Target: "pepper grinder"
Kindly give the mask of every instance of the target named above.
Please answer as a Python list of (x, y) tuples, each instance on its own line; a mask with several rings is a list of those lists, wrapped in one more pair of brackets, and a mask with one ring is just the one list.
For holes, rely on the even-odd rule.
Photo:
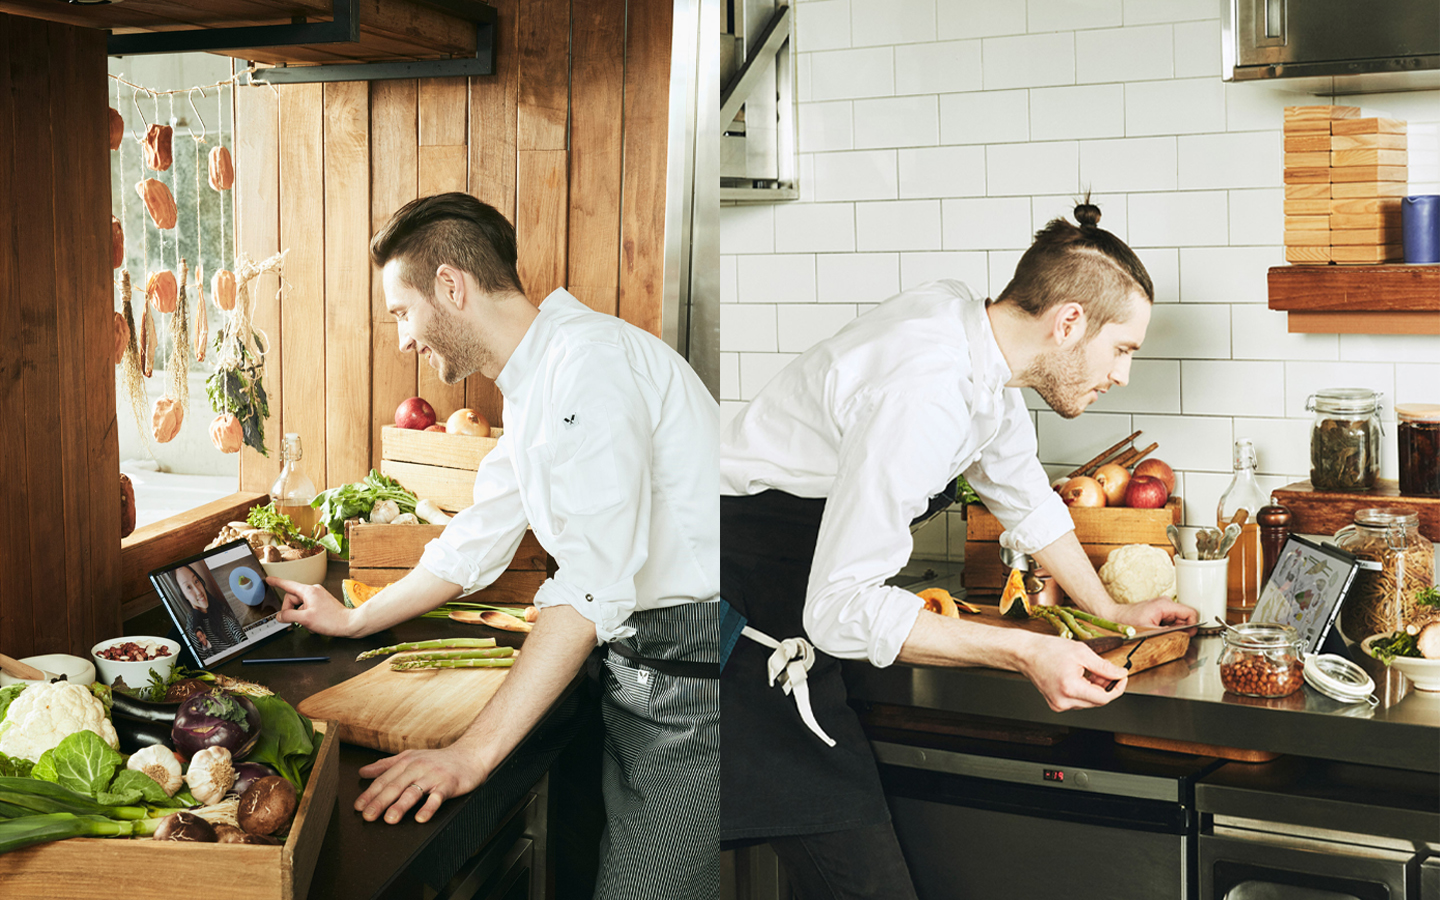
[(1256, 518), (1259, 529), (1259, 541), (1262, 559), (1261, 587), (1267, 582), (1289, 535), (1292, 515), (1289, 509), (1282, 505), (1272, 503), (1261, 508), (1258, 512)]

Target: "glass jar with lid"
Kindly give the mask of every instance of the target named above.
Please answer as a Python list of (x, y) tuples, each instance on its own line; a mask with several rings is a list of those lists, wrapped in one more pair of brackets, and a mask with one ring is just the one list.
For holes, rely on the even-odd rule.
[(1408, 404), (1394, 407), (1398, 423), (1399, 475), (1399, 489), (1402, 494), (1425, 496), (1440, 496), (1440, 404)]
[(1223, 647), (1218, 660), (1221, 681), (1226, 690), (1244, 696), (1271, 698), (1288, 696), (1298, 690), (1304, 682), (1303, 643), (1294, 627), (1276, 623), (1251, 622), (1225, 629)]
[(1419, 611), (1418, 595), (1434, 584), (1434, 552), (1432, 543), (1420, 533), (1418, 513), (1412, 508), (1365, 508), (1355, 512), (1353, 523), (1335, 534), (1335, 545), (1359, 558), (1362, 566), (1340, 610), (1340, 626), (1346, 637), (1357, 643), (1376, 633), (1389, 633), (1428, 616)]
[(1311, 435), (1311, 485), (1318, 490), (1341, 491), (1368, 491), (1374, 487), (1380, 466), (1381, 428), (1379, 414), (1380, 392), (1361, 388), (1338, 388), (1319, 391), (1308, 398), (1306, 408), (1316, 413)]

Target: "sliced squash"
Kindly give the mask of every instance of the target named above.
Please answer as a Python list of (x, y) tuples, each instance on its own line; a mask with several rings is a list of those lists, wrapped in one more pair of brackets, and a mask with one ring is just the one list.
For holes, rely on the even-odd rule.
[(929, 588), (921, 591), (917, 595), (925, 602), (925, 609), (947, 617), (958, 617), (955, 599), (944, 588)]
[(1031, 608), (1024, 584), (1024, 571), (1017, 569), (1012, 569), (1005, 585), (999, 604), (999, 609), (1002, 615), (1009, 617), (1021, 619), (1029, 618), (1031, 614)]
[(345, 605), (352, 608), (357, 608), (372, 598), (383, 590), (385, 586), (372, 586), (353, 579), (343, 579), (342, 584), (342, 592)]

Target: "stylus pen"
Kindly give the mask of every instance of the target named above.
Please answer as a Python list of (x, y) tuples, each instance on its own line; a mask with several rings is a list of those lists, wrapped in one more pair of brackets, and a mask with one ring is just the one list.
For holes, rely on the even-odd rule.
[(308, 656), (306, 657), (270, 658), (245, 658), (241, 660), (242, 664), (279, 664), (302, 663), (312, 663), (329, 662), (330, 658), (327, 656)]

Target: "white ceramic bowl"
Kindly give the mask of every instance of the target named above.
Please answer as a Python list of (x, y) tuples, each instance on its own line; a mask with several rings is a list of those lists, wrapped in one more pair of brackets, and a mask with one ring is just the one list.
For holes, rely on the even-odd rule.
[[(70, 682), (82, 685), (90, 685), (96, 681), (96, 670), (92, 661), (68, 654), (46, 654), (26, 657), (20, 661), (56, 676), (64, 674)], [(0, 688), (17, 683), (35, 683), (0, 672)]]
[[(1409, 657), (1396, 657), (1390, 662), (1391, 667), (1398, 670), (1408, 678), (1419, 691), (1440, 691), (1440, 659), (1429, 659)], [(1371, 649), (1372, 643), (1378, 639), (1387, 636), (1376, 634), (1364, 640), (1361, 645), (1367, 655), (1373, 656)]]
[[(165, 638), (150, 636), (126, 636), (99, 642), (92, 648), (91, 655), (99, 674), (98, 681), (112, 687), (117, 678), (123, 679), (126, 686), (132, 689), (144, 688), (152, 682), (150, 673), (153, 669), (162, 680), (168, 679), (174, 669), (181, 648), (178, 642)], [(169, 654), (150, 661), (118, 661), (107, 659), (99, 655), (100, 650), (129, 641), (153, 649), (163, 646), (169, 650)]]
[(267, 577), (279, 577), (302, 584), (322, 584), (325, 578), (329, 561), (325, 552), (313, 554), (298, 560), (275, 562), (261, 562)]

